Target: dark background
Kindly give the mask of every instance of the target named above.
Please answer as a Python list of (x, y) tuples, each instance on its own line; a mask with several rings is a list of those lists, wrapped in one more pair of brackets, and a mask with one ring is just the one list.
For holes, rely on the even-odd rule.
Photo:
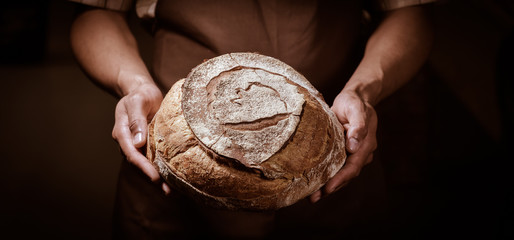
[[(511, 1), (491, 1), (481, 0), (463, 1), (453, 0), (435, 6), (436, 41), (431, 57), (419, 76), (397, 93), (377, 106), (379, 117), (379, 145), (377, 161), (382, 161), (385, 171), (389, 210), (384, 226), (385, 238), (399, 237), (412, 239), (441, 237), (498, 238), (512, 239), (514, 226), (514, 185), (512, 170), (513, 123), (514, 101), (513, 64), (509, 62), (513, 52), (514, 7)], [(7, 3), (0, 8), (0, 123), (1, 129), (0, 156), (0, 235), (18, 238), (110, 239), (110, 225), (117, 175), (121, 159), (118, 148), (110, 136), (116, 99), (99, 89), (84, 76), (72, 56), (68, 36), (76, 5), (56, 0)], [(151, 38), (131, 15), (135, 33), (140, 41), (143, 58), (151, 63)], [(393, 136), (394, 141), (380, 142), (383, 136)], [(386, 114), (392, 111), (400, 112), (396, 115)], [(399, 156), (386, 158), (380, 156)]]

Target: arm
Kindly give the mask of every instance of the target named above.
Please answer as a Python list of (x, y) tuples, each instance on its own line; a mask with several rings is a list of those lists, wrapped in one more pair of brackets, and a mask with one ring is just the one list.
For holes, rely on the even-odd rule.
[[(140, 148), (146, 144), (147, 124), (159, 107), (162, 100), (162, 94), (154, 82), (139, 54), (136, 41), (129, 28), (124, 13), (100, 9), (93, 9), (81, 13), (75, 20), (71, 29), (71, 45), (77, 60), (87, 75), (96, 83), (120, 99), (115, 109), (115, 124), (113, 129), (112, 136), (119, 144), (128, 161), (136, 165), (154, 182), (159, 183), (161, 179), (157, 171), (141, 152)], [(168, 192), (169, 188), (163, 183), (163, 191)]]
[(339, 120), (343, 125), (346, 131), (347, 150), (350, 154), (343, 168), (320, 190), (311, 195), (311, 201), (316, 202), (323, 195), (332, 193), (349, 182), (353, 178), (359, 175), (362, 168), (372, 160), (374, 151), (377, 145), (376, 136), (377, 118), (374, 107), (379, 101), (388, 96), (411, 79), (418, 71), (428, 56), (432, 41), (432, 31), (427, 16), (425, 7), (417, 6), (402, 8), (388, 12), (368, 41), (363, 58), (352, 76), (341, 92), (334, 101), (332, 108)]

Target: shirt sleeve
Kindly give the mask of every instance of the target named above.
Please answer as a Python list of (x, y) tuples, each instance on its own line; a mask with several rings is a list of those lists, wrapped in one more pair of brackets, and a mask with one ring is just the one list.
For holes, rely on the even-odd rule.
[[(119, 11), (128, 11), (133, 6), (134, 0), (69, 0), (69, 1), (83, 4), (91, 6), (96, 7)], [(135, 8), (137, 16), (144, 19), (150, 19), (155, 17), (155, 7), (157, 3), (157, 0), (136, 0)]]
[(76, 2), (95, 7), (98, 7), (112, 10), (121, 11), (127, 11), (132, 7), (133, 1), (131, 0), (70, 0), (68, 1)]
[(136, 3), (136, 13), (138, 17), (145, 19), (150, 19), (155, 17), (155, 9), (157, 2), (157, 0), (137, 0)]
[(383, 11), (387, 11), (396, 9), (404, 7), (413, 6), (435, 2), (438, 0), (375, 0), (375, 4), (378, 8), (379, 9)]

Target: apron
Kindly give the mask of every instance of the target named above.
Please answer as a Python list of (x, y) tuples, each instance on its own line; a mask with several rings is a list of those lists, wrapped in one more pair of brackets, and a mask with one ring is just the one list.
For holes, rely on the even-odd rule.
[[(267, 0), (245, 1), (236, 0), (204, 1), (191, 0), (185, 1), (158, 1), (156, 12), (155, 47), (153, 66), (153, 74), (158, 85), (166, 92), (178, 80), (187, 76), (191, 69), (206, 59), (233, 52), (255, 52), (274, 57), (288, 64), (304, 75), (323, 95), (329, 105), (341, 90), (355, 68), (363, 51), (362, 5), (360, 1), (327, 1)], [(346, 187), (315, 204), (305, 199), (292, 206), (272, 212), (238, 212), (217, 210), (195, 204), (192, 200), (172, 190), (171, 196), (165, 198), (159, 185), (154, 185), (135, 167), (123, 161), (119, 178), (114, 217), (114, 234), (116, 238), (150, 239), (189, 238), (261, 238), (339, 238), (363, 231), (358, 226), (376, 219), (382, 213), (385, 191), (383, 176), (379, 161), (375, 161), (364, 169), (359, 177)]]

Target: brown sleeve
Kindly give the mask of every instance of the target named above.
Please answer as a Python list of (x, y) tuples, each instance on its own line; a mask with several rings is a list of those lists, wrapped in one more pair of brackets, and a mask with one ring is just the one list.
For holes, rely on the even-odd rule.
[(387, 11), (396, 9), (404, 7), (412, 6), (430, 3), (436, 2), (438, 0), (374, 0), (373, 2), (377, 9), (384, 11)]
[(132, 7), (133, 1), (131, 0), (70, 0), (68, 1), (80, 3), (85, 5), (102, 8), (118, 11), (127, 11)]

